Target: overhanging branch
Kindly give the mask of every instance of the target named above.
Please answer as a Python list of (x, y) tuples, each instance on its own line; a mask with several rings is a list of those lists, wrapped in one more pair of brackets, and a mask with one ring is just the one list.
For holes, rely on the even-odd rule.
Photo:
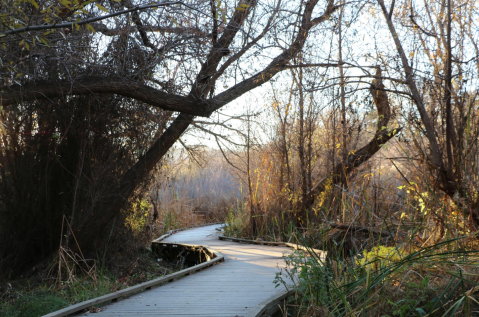
[(134, 99), (165, 110), (180, 112), (197, 116), (209, 116), (206, 110), (209, 106), (203, 101), (177, 95), (167, 93), (144, 84), (138, 81), (122, 78), (94, 77), (88, 77), (84, 76), (71, 82), (66, 80), (55, 82), (46, 81), (33, 84), (29, 83), (22, 85), (14, 85), (0, 88), (0, 103), (3, 107), (14, 103), (47, 99), (65, 95), (114, 94), (129, 97)]

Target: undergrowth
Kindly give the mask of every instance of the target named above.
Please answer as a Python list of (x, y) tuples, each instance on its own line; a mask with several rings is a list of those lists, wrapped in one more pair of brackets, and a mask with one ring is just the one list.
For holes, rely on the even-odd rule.
[(284, 312), (284, 316), (332, 316), (336, 317), (349, 316), (380, 316), (384, 317), (429, 316), (479, 316), (479, 304), (476, 294), (479, 290), (477, 282), (479, 278), (479, 251), (472, 249), (457, 249), (457, 244), (469, 237), (463, 237), (448, 240), (423, 248), (408, 249), (403, 245), (392, 247), (380, 246), (364, 253), (362, 257), (354, 256), (343, 258), (333, 255), (323, 259), (310, 248), (306, 251), (298, 251), (285, 257), (287, 267), (278, 274), (275, 282), (279, 285), (283, 285), (296, 291), (296, 297), (291, 299), (289, 308)]
[[(150, 248), (151, 241), (170, 230), (190, 225), (198, 225), (200, 221), (186, 222), (184, 218), (173, 210), (162, 210), (159, 219), (152, 221), (151, 207), (146, 199), (138, 199), (133, 202), (131, 210), (123, 212), (122, 217), (112, 222), (111, 227), (106, 228), (104, 237), (95, 244), (95, 248), (87, 253), (75, 253), (66, 247), (60, 246), (58, 252), (48, 261), (41, 263), (27, 271), (22, 276), (12, 279), (5, 275), (0, 280), (0, 316), (11, 317), (30, 317), (41, 316), (68, 306), (113, 292), (169, 274), (179, 270), (179, 266), (161, 261), (153, 254)], [(102, 309), (97, 307), (91, 307), (86, 311), (95, 312)]]
[[(0, 294), (1, 298), (0, 309), (0, 315), (8, 317), (29, 317), (40, 316), (80, 302), (120, 290), (176, 271), (178, 268), (163, 262), (158, 262), (156, 257), (147, 248), (135, 253), (119, 254), (115, 255), (115, 262), (107, 262), (104, 269), (94, 268), (87, 274), (77, 267), (75, 274), (66, 278), (64, 274), (62, 280), (57, 279), (57, 271), (53, 272), (51, 267), (26, 277), (10, 281), (5, 280), (1, 282)], [(94, 307), (88, 310), (93, 312), (99, 308)], [(66, 263), (62, 263), (62, 268), (66, 269)], [(69, 268), (73, 267), (73, 263), (69, 263)], [(54, 266), (59, 265), (55, 261)]]

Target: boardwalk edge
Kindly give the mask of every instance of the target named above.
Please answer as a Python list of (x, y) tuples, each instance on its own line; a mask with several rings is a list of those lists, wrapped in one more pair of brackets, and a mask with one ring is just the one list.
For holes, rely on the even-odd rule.
[(285, 300), (296, 292), (292, 290), (284, 290), (276, 294), (257, 305), (246, 315), (243, 317), (260, 317), (267, 313), (267, 315), (271, 315), (279, 310), (281, 306), (281, 302)]
[(222, 240), (235, 242), (242, 243), (262, 245), (275, 246), (285, 246), (290, 247), (296, 250), (312, 251), (320, 255), (320, 257), (323, 261), (326, 259), (327, 255), (327, 251), (316, 249), (306, 247), (302, 245), (286, 242), (276, 242), (260, 241), (237, 238), (229, 237), (222, 235), (218, 235), (219, 239)]

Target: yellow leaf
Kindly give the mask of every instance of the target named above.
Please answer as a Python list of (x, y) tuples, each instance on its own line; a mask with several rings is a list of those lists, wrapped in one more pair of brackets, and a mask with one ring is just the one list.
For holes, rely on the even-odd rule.
[(96, 33), (95, 29), (89, 24), (86, 24), (86, 29), (92, 31), (90, 32)]
[(38, 9), (39, 9), (39, 7), (38, 3), (34, 0), (30, 0), (30, 3)]
[(245, 11), (245, 9), (241, 7), (236, 7), (235, 9), (238, 11)]
[(97, 3), (94, 4), (96, 5), (99, 10), (100, 8), (100, 10), (108, 13), (109, 11), (104, 7)]

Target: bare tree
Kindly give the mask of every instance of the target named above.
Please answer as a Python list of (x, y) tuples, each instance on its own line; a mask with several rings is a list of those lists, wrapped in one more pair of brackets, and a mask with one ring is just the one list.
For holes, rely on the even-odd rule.
[(470, 29), (475, 24), (474, 1), (443, 1), (418, 5), (413, 2), (391, 2), (388, 8), (384, 0), (377, 1), (393, 40), (399, 59), (400, 69), (396, 69), (408, 91), (408, 95), (421, 119), (414, 123), (428, 141), (429, 146), (421, 146), (419, 142), (415, 142), (429, 169), (432, 178), (431, 187), (440, 189), (457, 204), (464, 208), (472, 226), (477, 228), (479, 224), (479, 202), (476, 197), (477, 187), (467, 175), (469, 167), (475, 166), (472, 140), (477, 138), (477, 131), (472, 130), (471, 123), (475, 121), (474, 109), (477, 87), (472, 88), (479, 61), (477, 46), (477, 38)]

